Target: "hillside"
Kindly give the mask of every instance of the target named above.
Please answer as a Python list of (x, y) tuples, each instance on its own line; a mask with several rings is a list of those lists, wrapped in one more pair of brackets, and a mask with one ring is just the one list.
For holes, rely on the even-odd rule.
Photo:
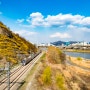
[(36, 52), (37, 49), (36, 49), (35, 45), (34, 45), (23, 38), (19, 36), (19, 35), (14, 33), (1, 22), (0, 23), (0, 64), (5, 63), (7, 61), (9, 61), (13, 63), (11, 64), (20, 62), (20, 60), (32, 52)]

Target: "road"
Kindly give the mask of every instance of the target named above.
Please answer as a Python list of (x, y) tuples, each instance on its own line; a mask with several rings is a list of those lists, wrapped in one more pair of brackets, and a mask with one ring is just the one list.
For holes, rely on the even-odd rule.
[[(36, 57), (29, 63), (25, 66), (18, 67), (20, 68), (14, 71), (16, 72), (13, 72), (10, 76), (10, 90), (17, 90), (19, 86), (23, 83), (24, 78), (27, 76), (28, 72), (30, 72), (30, 71), (35, 64), (43, 54), (44, 53), (41, 53)], [(0, 90), (8, 90), (7, 87), (7, 83), (4, 82), (7, 82), (7, 79), (5, 79), (1, 81), (3, 82), (1, 83), (0, 84)]]

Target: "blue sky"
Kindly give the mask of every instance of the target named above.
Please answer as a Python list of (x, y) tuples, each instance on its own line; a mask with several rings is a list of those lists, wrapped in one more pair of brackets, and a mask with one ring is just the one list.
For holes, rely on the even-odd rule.
[(43, 43), (56, 41), (60, 40), (67, 41), (73, 40), (73, 41), (77, 40), (78, 41), (90, 41), (89, 39), (90, 37), (90, 0), (0, 0), (0, 21), (1, 21), (6, 25), (13, 31), (16, 33), (18, 33), (22, 36), (24, 37), (28, 40), (34, 43)]

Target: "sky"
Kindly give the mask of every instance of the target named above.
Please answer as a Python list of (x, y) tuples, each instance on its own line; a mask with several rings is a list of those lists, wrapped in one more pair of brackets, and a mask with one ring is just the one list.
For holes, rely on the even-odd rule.
[(90, 0), (0, 0), (0, 21), (1, 21), (14, 32), (19, 34), (21, 36), (25, 38), (31, 42), (34, 43), (38, 44), (39, 43), (48, 43), (58, 41), (60, 40), (65, 41), (90, 41), (90, 4)]

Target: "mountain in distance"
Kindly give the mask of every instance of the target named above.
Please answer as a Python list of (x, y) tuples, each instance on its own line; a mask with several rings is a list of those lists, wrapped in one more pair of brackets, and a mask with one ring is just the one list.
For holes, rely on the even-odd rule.
[(6, 63), (8, 61), (10, 61), (12, 64), (20, 62), (20, 59), (21, 61), (24, 57), (28, 56), (31, 52), (34, 52), (34, 54), (37, 50), (36, 46), (31, 43), (23, 38), (24, 37), (19, 36), (19, 34), (16, 34), (11, 31), (8, 27), (1, 22), (0, 23), (0, 64), (1, 66), (3, 62), (3, 64)]
[(55, 41), (57, 42), (52, 42), (50, 43), (56, 46), (59, 46), (63, 44), (63, 45), (74, 44), (72, 43), (77, 43), (77, 41), (67, 41), (69, 42), (63, 41)]
[(50, 43), (56, 46), (59, 46), (66, 43), (67, 42), (61, 41), (57, 41), (56, 42), (52, 42)]

